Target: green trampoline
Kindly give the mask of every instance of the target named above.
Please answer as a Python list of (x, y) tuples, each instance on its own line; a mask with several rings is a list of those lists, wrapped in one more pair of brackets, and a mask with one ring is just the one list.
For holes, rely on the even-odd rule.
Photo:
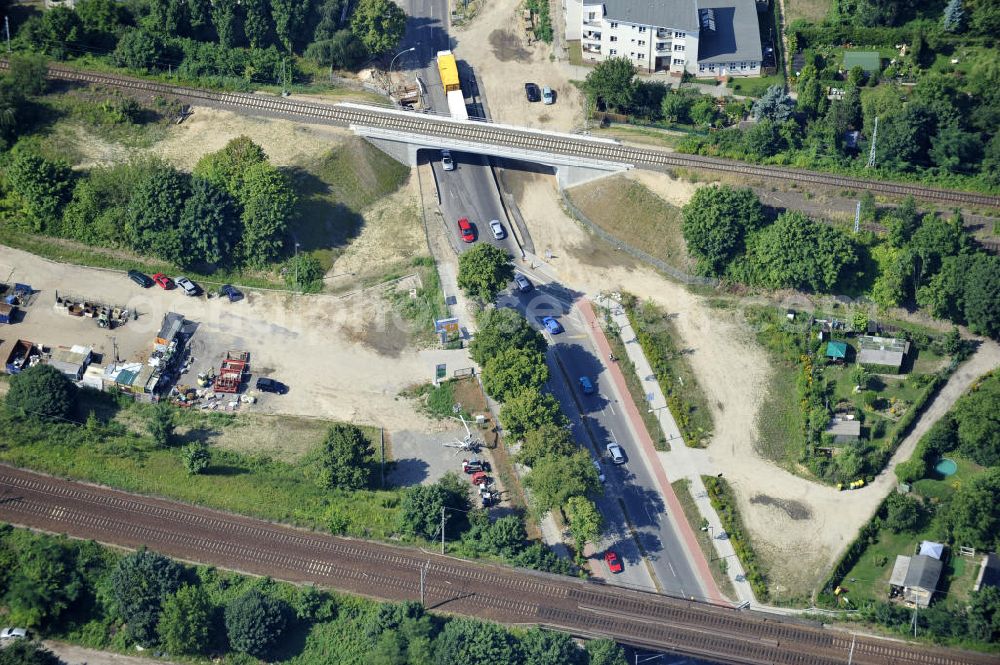
[(957, 465), (955, 461), (947, 458), (941, 458), (935, 466), (935, 471), (942, 476), (946, 477), (954, 475), (957, 471)]

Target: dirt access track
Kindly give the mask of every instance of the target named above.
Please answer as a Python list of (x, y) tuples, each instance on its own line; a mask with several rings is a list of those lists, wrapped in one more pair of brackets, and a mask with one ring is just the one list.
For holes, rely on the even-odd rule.
[[(133, 359), (149, 352), (165, 312), (174, 311), (199, 324), (192, 343), (201, 340), (214, 349), (238, 349), (250, 351), (252, 372), (272, 376), (291, 386), (289, 394), (264, 400), (255, 410), (384, 426), (389, 429), (416, 429), (434, 432), (442, 426), (417, 412), (408, 401), (395, 398), (405, 386), (430, 381), (436, 363), (447, 362), (449, 369), (468, 366), (466, 352), (388, 348), (376, 343), (393, 335), (405, 339), (405, 326), (375, 289), (341, 297), (247, 290), (245, 300), (233, 304), (221, 298), (187, 297), (178, 289), (165, 292), (158, 287), (141, 289), (120, 272), (57, 263), (0, 245), (0, 274), (32, 285), (36, 293), (23, 322), (0, 329), (4, 350), (15, 339), (26, 339), (49, 346), (87, 345), (111, 359), (115, 338), (121, 360)], [(113, 331), (99, 328), (93, 319), (72, 317), (54, 310), (55, 291), (128, 306), (140, 317)], [(220, 359), (196, 358), (196, 364), (217, 364)]]

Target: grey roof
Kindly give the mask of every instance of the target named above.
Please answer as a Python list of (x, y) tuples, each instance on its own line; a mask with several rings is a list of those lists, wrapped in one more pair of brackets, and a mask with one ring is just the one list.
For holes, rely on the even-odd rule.
[(835, 442), (839, 443), (849, 439), (856, 439), (860, 437), (861, 429), (861, 422), (855, 419), (851, 420), (845, 418), (833, 417), (827, 427), (825, 432), (834, 436)]
[(862, 348), (858, 355), (858, 363), (863, 365), (867, 364), (894, 367), (901, 367), (904, 356), (903, 352), (877, 349), (866, 349)]
[(912, 556), (905, 578), (904, 587), (920, 589), (932, 592), (936, 589), (943, 567), (942, 562), (938, 559), (924, 555)]
[(905, 586), (905, 579), (910, 563), (910, 557), (903, 555), (897, 555), (895, 563), (890, 576), (889, 584), (892, 586), (901, 587)]
[[(699, 29), (696, 0), (604, 0), (605, 20), (617, 21), (641, 25), (684, 30), (694, 32)], [(749, 6), (754, 7), (752, 0)]]
[(944, 546), (943, 544), (930, 541), (922, 541), (919, 547), (919, 555), (926, 555), (940, 560), (942, 558), (944, 551)]
[(699, 34), (699, 44), (698, 63), (713, 64), (746, 61), (762, 61), (762, 51), (757, 12), (754, 0), (698, 0), (699, 15), (707, 10), (713, 13), (715, 29), (701, 28)]
[(1000, 588), (1000, 557), (995, 553), (988, 553), (983, 560), (980, 571), (974, 590), (979, 591), (982, 587), (991, 586)]

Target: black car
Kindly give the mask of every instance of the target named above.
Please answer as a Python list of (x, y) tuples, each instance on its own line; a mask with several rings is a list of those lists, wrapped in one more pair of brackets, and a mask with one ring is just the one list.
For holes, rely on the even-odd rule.
[(530, 83), (525, 83), (525, 92), (528, 102), (537, 102), (541, 100), (541, 92), (539, 87), (537, 84), (528, 82)]
[(260, 391), (281, 394), (286, 394), (288, 391), (288, 387), (284, 384), (271, 378), (261, 377), (256, 380), (256, 389)]
[(149, 288), (153, 286), (154, 282), (152, 278), (145, 274), (137, 270), (132, 269), (127, 272), (128, 278), (143, 288)]
[(244, 297), (241, 291), (232, 285), (226, 284), (219, 289), (219, 295), (222, 296), (227, 297), (230, 302), (235, 302), (240, 300)]

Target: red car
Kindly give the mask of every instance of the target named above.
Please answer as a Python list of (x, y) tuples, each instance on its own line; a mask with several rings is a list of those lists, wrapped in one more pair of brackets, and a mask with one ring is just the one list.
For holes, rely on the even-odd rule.
[(164, 289), (167, 290), (173, 289), (176, 286), (171, 278), (162, 273), (155, 273), (153, 277), (154, 282)]
[(467, 218), (462, 217), (458, 221), (458, 227), (460, 231), (461, 237), (464, 242), (469, 243), (474, 242), (476, 238), (474, 228)]
[(610, 571), (615, 574), (623, 572), (623, 565), (617, 554), (612, 550), (607, 550), (604, 555), (604, 559)]

